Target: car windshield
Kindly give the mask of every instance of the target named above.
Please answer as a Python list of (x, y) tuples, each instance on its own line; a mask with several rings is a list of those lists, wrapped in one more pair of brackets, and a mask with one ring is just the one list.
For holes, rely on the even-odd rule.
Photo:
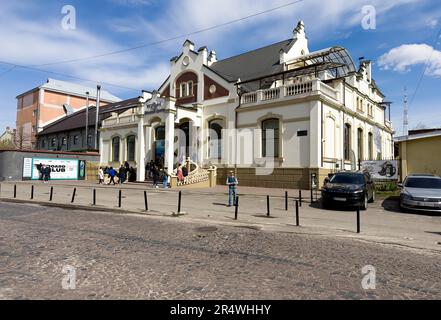
[(342, 184), (356, 184), (361, 185), (359, 184), (364, 184), (365, 182), (364, 176), (360, 174), (336, 174), (330, 181), (331, 183)]
[(409, 188), (416, 188), (435, 189), (441, 189), (441, 179), (427, 178), (408, 178), (408, 179), (405, 186)]

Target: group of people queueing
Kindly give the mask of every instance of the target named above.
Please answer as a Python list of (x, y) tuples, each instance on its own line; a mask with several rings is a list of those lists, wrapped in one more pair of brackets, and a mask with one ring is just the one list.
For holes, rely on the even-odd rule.
[(129, 182), (136, 182), (136, 169), (130, 166), (130, 164), (126, 161), (117, 171), (112, 167), (107, 167), (103, 169), (102, 167), (99, 168), (98, 173), (99, 184), (105, 184), (105, 180), (106, 174), (109, 178), (108, 185), (112, 184), (114, 185), (119, 184), (123, 184)]

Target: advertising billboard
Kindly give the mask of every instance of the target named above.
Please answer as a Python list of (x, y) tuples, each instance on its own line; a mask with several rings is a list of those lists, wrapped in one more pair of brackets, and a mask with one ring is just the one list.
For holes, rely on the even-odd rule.
[(31, 180), (40, 180), (40, 171), (42, 166), (50, 166), (51, 170), (50, 179), (53, 180), (78, 180), (79, 176), (79, 160), (71, 159), (52, 159), (32, 158), (32, 171)]
[(362, 161), (361, 163), (362, 169), (368, 171), (371, 175), (374, 180), (385, 180), (398, 181), (398, 161), (394, 160), (380, 160), (378, 161)]

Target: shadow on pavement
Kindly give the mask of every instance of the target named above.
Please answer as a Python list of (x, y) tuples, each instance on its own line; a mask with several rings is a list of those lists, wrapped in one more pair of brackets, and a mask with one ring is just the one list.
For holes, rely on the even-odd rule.
[(441, 213), (433, 212), (429, 212), (413, 210), (407, 210), (403, 211), (400, 209), (399, 202), (399, 197), (397, 196), (392, 196), (383, 200), (382, 205), (383, 209), (386, 211), (397, 213), (406, 214), (418, 215), (429, 216), (441, 216)]

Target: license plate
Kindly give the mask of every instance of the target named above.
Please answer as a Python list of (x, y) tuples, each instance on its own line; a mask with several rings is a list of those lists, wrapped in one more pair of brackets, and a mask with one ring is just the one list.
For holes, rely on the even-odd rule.
[(423, 207), (428, 207), (439, 208), (440, 206), (440, 204), (436, 202), (418, 202), (418, 206)]
[(334, 197), (334, 200), (337, 201), (345, 202), (348, 200), (345, 198)]

